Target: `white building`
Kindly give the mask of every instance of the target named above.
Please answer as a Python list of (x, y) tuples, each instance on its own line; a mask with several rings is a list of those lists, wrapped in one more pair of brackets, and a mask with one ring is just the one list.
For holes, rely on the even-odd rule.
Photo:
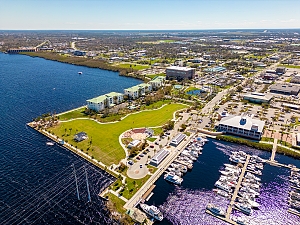
[(265, 123), (266, 122), (257, 119), (253, 119), (252, 117), (242, 115), (238, 116), (231, 115), (226, 117), (222, 118), (217, 127), (218, 131), (224, 132), (226, 133), (249, 138), (260, 140), (263, 134), (263, 130)]
[(152, 91), (152, 86), (149, 84), (144, 83), (137, 85), (130, 88), (124, 89), (125, 95), (126, 95), (130, 98), (135, 99), (140, 97)]
[(103, 110), (103, 109), (111, 107), (117, 104), (120, 104), (123, 100), (123, 94), (115, 92), (112, 92), (107, 94), (99, 96), (95, 98), (87, 100), (87, 108), (91, 110), (94, 110), (98, 112)]
[(167, 77), (162, 76), (158, 76), (156, 77), (149, 82), (150, 86), (151, 84), (152, 90), (158, 89), (163, 86), (164, 86), (166, 78)]

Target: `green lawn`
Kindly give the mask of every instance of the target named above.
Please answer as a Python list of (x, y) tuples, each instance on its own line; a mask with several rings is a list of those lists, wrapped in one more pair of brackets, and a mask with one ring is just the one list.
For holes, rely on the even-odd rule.
[(84, 113), (85, 111), (85, 107), (81, 107), (83, 108), (79, 108), (79, 109), (68, 112), (61, 115), (59, 115), (59, 120), (69, 120), (74, 118), (78, 118), (89, 117)]
[(163, 131), (162, 127), (157, 127), (159, 128), (150, 128), (154, 131), (154, 135), (160, 135)]
[(158, 138), (154, 138), (150, 137), (152, 138), (147, 138), (148, 141), (153, 142)]
[(150, 67), (149, 65), (145, 65), (137, 64), (131, 63), (133, 64), (129, 63), (121, 63), (117, 65), (118, 67), (123, 68), (131, 68), (135, 70), (141, 70), (146, 69)]
[(295, 65), (291, 65), (281, 64), (278, 66), (283, 67), (294, 69), (300, 69), (300, 66)]
[[(123, 120), (116, 123), (108, 124), (99, 124), (91, 120), (82, 120), (82, 119), (65, 122), (61, 122), (55, 127), (49, 129), (50, 132), (63, 139), (74, 146), (76, 146), (96, 159), (107, 165), (111, 165), (113, 163), (118, 164), (121, 159), (125, 158), (125, 153), (119, 143), (119, 135), (125, 131), (133, 128), (142, 127), (151, 127), (160, 126), (164, 124), (173, 117), (174, 112), (181, 109), (186, 108), (186, 106), (181, 104), (169, 104), (158, 110), (146, 111), (130, 115)], [(87, 133), (89, 138), (88, 139), (78, 143), (73, 140), (75, 133), (83, 131)]]
[(123, 195), (126, 199), (130, 199), (145, 183), (150, 177), (150, 175), (147, 175), (147, 176), (141, 179), (137, 179), (126, 178), (127, 184), (123, 192), (120, 193), (120, 194), (122, 193), (122, 197)]
[(158, 101), (153, 103), (148, 106), (145, 105), (141, 107), (142, 110), (146, 109), (150, 110), (148, 109), (154, 109), (159, 108), (165, 104), (168, 104), (172, 101), (170, 100), (160, 100), (162, 101)]
[(147, 74), (146, 77), (148, 77), (152, 79), (158, 76), (166, 76), (166, 74), (165, 73), (161, 73), (159, 74)]
[(123, 200), (111, 193), (109, 193), (105, 196), (108, 196), (108, 198), (113, 204), (117, 211), (121, 213), (125, 213), (127, 211), (122, 207), (126, 204), (125, 203)]

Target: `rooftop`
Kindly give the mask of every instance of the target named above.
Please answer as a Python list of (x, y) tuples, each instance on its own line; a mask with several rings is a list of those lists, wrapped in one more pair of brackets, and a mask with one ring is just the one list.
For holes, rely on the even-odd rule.
[(230, 115), (230, 116), (222, 118), (219, 124), (225, 125), (246, 130), (252, 130), (252, 126), (258, 127), (257, 128), (257, 132), (262, 132), (265, 124), (265, 122), (257, 119), (254, 119), (248, 116), (242, 115), (237, 116), (233, 115)]
[(193, 68), (183, 67), (175, 66), (171, 66), (166, 68), (168, 70), (174, 70), (183, 71), (187, 71), (196, 70)]
[(243, 96), (249, 98), (264, 100), (269, 101), (273, 98), (273, 95), (271, 94), (266, 94), (262, 93), (252, 92), (253, 93), (248, 93)]

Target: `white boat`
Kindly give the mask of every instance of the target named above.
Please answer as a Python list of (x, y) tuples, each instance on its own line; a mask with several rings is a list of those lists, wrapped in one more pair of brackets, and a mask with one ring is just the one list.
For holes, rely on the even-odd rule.
[(228, 198), (231, 196), (228, 192), (218, 189), (213, 189), (214, 192), (221, 196)]
[(164, 179), (172, 183), (180, 185), (182, 183), (183, 179), (175, 174), (174, 172), (170, 172), (164, 175)]
[(227, 184), (220, 181), (218, 181), (215, 183), (215, 187), (216, 187), (227, 192), (231, 193), (232, 191), (232, 190)]
[(219, 216), (225, 217), (225, 212), (219, 208), (212, 204), (208, 204), (206, 208), (207, 210), (216, 215)]
[(157, 207), (153, 205), (149, 206), (150, 205), (140, 203), (140, 206), (143, 211), (150, 216), (159, 221), (162, 221), (163, 219), (163, 215)]
[(239, 225), (246, 225), (249, 223), (247, 222), (246, 221), (246, 220), (240, 217), (233, 217), (230, 219), (233, 219), (231, 220), (235, 222)]
[(55, 145), (54, 144), (54, 142), (46, 142), (46, 145), (51, 146)]
[(77, 73), (81, 75), (82, 73), (83, 72), (79, 72)]
[(242, 212), (247, 215), (250, 215), (252, 212), (251, 206), (250, 206), (246, 204), (239, 203), (235, 203), (235, 207), (237, 208)]

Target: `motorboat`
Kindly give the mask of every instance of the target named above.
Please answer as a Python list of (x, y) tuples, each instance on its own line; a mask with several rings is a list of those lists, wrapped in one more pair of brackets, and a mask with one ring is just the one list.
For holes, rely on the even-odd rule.
[(218, 189), (213, 189), (214, 192), (223, 197), (229, 198), (231, 196), (228, 192)]
[(159, 221), (162, 221), (163, 219), (163, 215), (157, 207), (153, 205), (149, 205), (140, 203), (140, 206), (143, 211), (150, 216)]
[(250, 215), (252, 212), (251, 206), (247, 204), (239, 203), (235, 203), (235, 205), (234, 203), (235, 207), (245, 214), (248, 215)]
[(49, 141), (45, 143), (47, 144), (45, 145), (52, 146), (54, 145), (54, 142)]
[(215, 188), (216, 187), (220, 189), (230, 193), (232, 192), (232, 190), (226, 183), (219, 181), (218, 180), (215, 184)]
[(225, 217), (225, 211), (222, 210), (218, 207), (212, 204), (208, 204), (206, 207), (207, 210), (214, 214), (218, 216)]
[(183, 179), (175, 174), (174, 172), (170, 172), (164, 175), (164, 179), (172, 183), (179, 185), (182, 183)]

